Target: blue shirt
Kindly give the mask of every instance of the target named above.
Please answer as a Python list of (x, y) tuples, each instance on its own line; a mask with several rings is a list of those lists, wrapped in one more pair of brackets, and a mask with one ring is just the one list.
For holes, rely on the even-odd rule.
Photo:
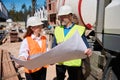
[(68, 27), (64, 27), (64, 35), (65, 37), (74, 25), (73, 23), (72, 25), (71, 25)]
[(53, 27), (50, 25), (49, 24), (48, 29), (51, 29)]

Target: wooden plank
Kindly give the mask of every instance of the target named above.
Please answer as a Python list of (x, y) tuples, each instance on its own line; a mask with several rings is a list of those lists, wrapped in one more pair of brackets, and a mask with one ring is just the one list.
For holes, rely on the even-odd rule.
[(0, 80), (1, 80), (2, 74), (2, 68), (1, 70), (2, 66), (2, 50), (0, 48)]
[(9, 65), (7, 63), (6, 53), (3, 51), (2, 64), (2, 78), (9, 75), (7, 74), (10, 72), (9, 69)]
[(5, 51), (3, 51), (3, 60), (2, 67), (3, 71), (2, 74), (3, 72), (2, 80), (19, 80), (18, 76), (16, 75), (18, 75), (15, 70), (15, 68), (11, 60), (9, 52)]
[(13, 80), (19, 80), (17, 75), (15, 74), (17, 74), (14, 66), (13, 67), (13, 62), (12, 62), (10, 57), (10, 53), (7, 53), (8, 61), (11, 61), (9, 62), (8, 62), (10, 66), (10, 70), (11, 70), (13, 74), (11, 75), (15, 75), (17, 76), (13, 76), (12, 79)]

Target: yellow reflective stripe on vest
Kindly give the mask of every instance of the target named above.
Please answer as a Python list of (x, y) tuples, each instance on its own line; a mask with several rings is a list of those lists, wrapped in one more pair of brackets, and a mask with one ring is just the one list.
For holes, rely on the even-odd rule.
[(81, 59), (74, 59), (76, 60), (71, 60), (63, 62), (63, 65), (70, 66), (81, 66), (82, 62)]
[(58, 26), (57, 28), (56, 26), (54, 33), (56, 38), (56, 42), (59, 43), (63, 42), (64, 40), (63, 41), (64, 37), (64, 27), (62, 26)]
[[(72, 28), (64, 38), (64, 30), (63, 26), (61, 27), (56, 27), (55, 31), (55, 35), (57, 43), (60, 43), (67, 40), (68, 39), (73, 35), (76, 30), (78, 30), (78, 31), (80, 34), (82, 36), (85, 30), (85, 27), (77, 25), (74, 25)], [(69, 66), (81, 66), (81, 61), (82, 63), (81, 59), (76, 59), (74, 60), (66, 61), (62, 63), (59, 64), (61, 64)], [(71, 48), (72, 48), (72, 47), (71, 46)]]

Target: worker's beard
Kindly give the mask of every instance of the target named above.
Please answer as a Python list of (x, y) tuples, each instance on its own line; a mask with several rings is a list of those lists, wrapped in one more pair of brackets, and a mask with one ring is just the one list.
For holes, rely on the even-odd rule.
[(63, 26), (66, 26), (67, 24), (67, 22), (66, 21), (62, 21), (59, 23)]

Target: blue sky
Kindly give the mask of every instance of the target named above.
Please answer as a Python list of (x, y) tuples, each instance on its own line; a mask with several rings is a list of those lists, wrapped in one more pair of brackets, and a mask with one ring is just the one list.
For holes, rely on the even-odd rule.
[[(21, 6), (25, 3), (27, 8), (31, 5), (32, 5), (31, 0), (2, 0), (3, 3), (9, 11), (11, 8), (11, 4), (13, 4), (14, 3), (16, 7), (15, 10), (17, 11), (21, 10)], [(37, 0), (37, 4), (39, 7), (43, 5), (44, 5), (45, 0)]]

